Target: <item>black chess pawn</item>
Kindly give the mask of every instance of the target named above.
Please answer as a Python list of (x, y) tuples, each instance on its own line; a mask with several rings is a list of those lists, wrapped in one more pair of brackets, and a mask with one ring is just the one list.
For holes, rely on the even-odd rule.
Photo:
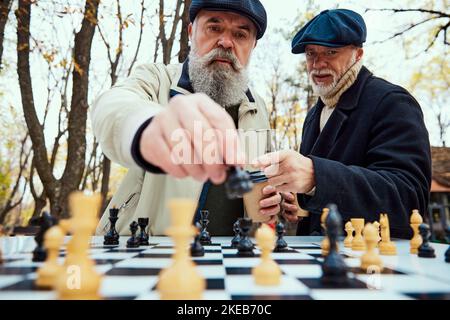
[(140, 245), (138, 237), (136, 235), (138, 228), (138, 223), (135, 221), (133, 221), (130, 225), (131, 236), (127, 241), (127, 248), (136, 248)]
[(251, 241), (249, 237), (249, 233), (252, 226), (252, 220), (248, 218), (240, 218), (239, 221), (239, 225), (241, 232), (241, 238), (239, 243), (237, 247), (238, 251), (237, 254), (238, 256), (247, 257), (251, 257), (255, 256), (253, 251), (254, 245)]
[(233, 199), (242, 198), (244, 194), (251, 191), (253, 187), (253, 182), (252, 182), (249, 174), (244, 170), (238, 167), (230, 167), (228, 171), (227, 178), (225, 185), (226, 192), (229, 199)]
[(138, 218), (138, 224), (140, 228), (140, 233), (138, 238), (140, 246), (148, 246), (149, 244), (149, 236), (147, 232), (146, 233), (146, 229), (149, 224), (149, 218)]
[(210, 245), (211, 243), (211, 237), (208, 231), (207, 232), (207, 227), (209, 223), (208, 214), (209, 216), (209, 211), (207, 210), (202, 210), (200, 211), (201, 217), (200, 221), (201, 227), (201, 229), (199, 238), (202, 245)]
[(33, 252), (33, 256), (32, 261), (35, 262), (44, 262), (47, 257), (47, 251), (44, 246), (44, 236), (47, 230), (53, 226), (57, 222), (55, 218), (52, 217), (49, 213), (45, 211), (39, 218), (36, 218), (31, 221), (31, 225), (37, 225), (40, 227), (39, 230), (34, 238), (36, 242), (36, 246)]
[(419, 246), (418, 251), (418, 256), (424, 258), (434, 258), (436, 257), (434, 248), (429, 244), (430, 236), (430, 229), (428, 225), (424, 223), (422, 223), (419, 227), (419, 232), (423, 240), (422, 244)]
[(198, 223), (196, 223), (196, 227), (198, 231), (197, 235), (195, 236), (194, 241), (191, 246), (190, 251), (192, 257), (200, 257), (204, 256), (205, 252), (204, 248), (201, 243), (200, 240), (200, 235), (201, 225)]
[(283, 237), (286, 231), (284, 224), (282, 222), (278, 222), (276, 226), (277, 239), (276, 244), (274, 250), (274, 252), (283, 252), (287, 251), (287, 247), (288, 247), (287, 243)]
[(232, 248), (237, 248), (238, 245), (240, 241), (240, 234), (241, 232), (239, 224), (239, 220), (233, 224), (233, 227), (234, 237), (232, 238), (231, 245)]
[(329, 207), (329, 213), (326, 219), (325, 226), (326, 224), (327, 235), (330, 245), (329, 253), (326, 257), (322, 265), (322, 275), (321, 280), (323, 283), (335, 285), (344, 284), (348, 282), (348, 269), (342, 257), (339, 253), (337, 247), (337, 242), (341, 232), (342, 226), (342, 221), (336, 205), (332, 204)]
[(119, 209), (115, 208), (111, 208), (110, 210), (109, 208), (109, 214), (110, 228), (104, 237), (104, 245), (118, 245), (119, 243), (119, 235), (116, 229), (116, 223), (118, 219), (118, 217)]

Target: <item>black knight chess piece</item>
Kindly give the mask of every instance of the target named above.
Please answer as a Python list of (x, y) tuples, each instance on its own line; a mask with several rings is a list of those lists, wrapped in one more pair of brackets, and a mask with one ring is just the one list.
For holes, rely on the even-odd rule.
[(232, 238), (231, 245), (232, 248), (237, 248), (241, 238), (240, 235), (241, 232), (239, 224), (239, 220), (233, 224), (233, 227), (234, 237)]
[(140, 228), (140, 233), (138, 238), (140, 246), (148, 246), (149, 244), (149, 236), (147, 232), (146, 233), (146, 229), (149, 224), (149, 218), (138, 218), (138, 224)]
[(138, 228), (138, 223), (135, 221), (133, 221), (130, 225), (131, 237), (127, 240), (127, 244), (126, 247), (129, 248), (136, 248), (140, 245), (138, 237), (136, 235)]
[(116, 223), (118, 219), (118, 217), (119, 209), (115, 208), (111, 208), (109, 211), (109, 214), (110, 228), (104, 237), (104, 245), (118, 245), (119, 243), (119, 235), (117, 231), (116, 230)]
[(37, 244), (33, 252), (33, 256), (32, 261), (35, 262), (44, 262), (47, 257), (47, 252), (43, 244), (44, 240), (44, 236), (47, 230), (57, 223), (57, 220), (50, 215), (47, 211), (44, 211), (41, 216), (32, 220), (31, 224), (36, 226), (36, 225), (40, 227), (39, 230), (34, 238)]
[(436, 257), (434, 248), (429, 244), (430, 238), (430, 229), (428, 225), (424, 223), (422, 223), (419, 227), (419, 232), (423, 240), (422, 244), (419, 246), (418, 251), (418, 257), (427, 258), (434, 258)]
[(274, 250), (274, 252), (283, 252), (287, 251), (288, 244), (287, 243), (283, 237), (286, 231), (284, 224), (282, 222), (278, 222), (276, 226), (277, 239), (276, 244)]
[(241, 238), (237, 248), (238, 250), (237, 254), (238, 256), (247, 257), (251, 257), (255, 256), (253, 251), (254, 245), (251, 241), (249, 237), (249, 233), (252, 226), (252, 220), (248, 218), (240, 218), (239, 221), (239, 225), (241, 232)]
[(201, 228), (200, 234), (200, 238), (199, 238), (202, 245), (210, 245), (211, 243), (211, 237), (208, 231), (207, 232), (207, 227), (209, 223), (209, 218), (208, 220), (209, 212), (208, 210), (201, 210), (200, 212), (201, 216), (200, 220)]
[(235, 199), (242, 198), (244, 194), (251, 191), (253, 187), (253, 182), (252, 182), (249, 174), (244, 170), (238, 167), (230, 167), (227, 174), (227, 179), (225, 185), (227, 196), (230, 199)]
[(348, 283), (348, 274), (347, 276), (348, 269), (342, 257), (339, 253), (337, 247), (337, 243), (342, 227), (342, 221), (336, 205), (332, 204), (329, 207), (329, 213), (326, 219), (325, 226), (326, 224), (327, 235), (330, 244), (329, 253), (326, 257), (322, 265), (322, 274), (321, 281), (326, 284), (336, 285)]
[(192, 257), (200, 257), (204, 256), (205, 252), (204, 248), (201, 243), (200, 241), (200, 237), (201, 225), (198, 223), (196, 223), (196, 227), (198, 231), (197, 235), (195, 236), (194, 241), (191, 246), (190, 251)]

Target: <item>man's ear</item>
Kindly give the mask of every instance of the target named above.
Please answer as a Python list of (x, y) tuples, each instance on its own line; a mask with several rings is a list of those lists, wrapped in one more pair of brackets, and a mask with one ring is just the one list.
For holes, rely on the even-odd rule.
[(357, 53), (356, 57), (357, 61), (361, 60), (363, 56), (364, 53), (364, 49), (362, 48), (357, 48)]
[(188, 32), (189, 40), (190, 40), (192, 39), (193, 25), (191, 22), (188, 26)]

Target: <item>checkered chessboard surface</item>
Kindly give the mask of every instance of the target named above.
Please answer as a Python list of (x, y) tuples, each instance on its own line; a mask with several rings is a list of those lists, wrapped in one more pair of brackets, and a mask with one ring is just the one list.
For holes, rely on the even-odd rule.
[[(205, 300), (301, 299), (341, 299), (345, 300), (368, 299), (450, 299), (450, 264), (444, 262), (444, 253), (448, 246), (433, 244), (437, 257), (433, 259), (420, 258), (409, 253), (409, 241), (396, 241), (398, 256), (382, 256), (386, 269), (380, 274), (375, 272), (368, 274), (359, 270), (359, 257), (362, 253), (349, 250), (340, 245), (341, 252), (351, 271), (349, 284), (342, 287), (323, 285), (320, 280), (322, 259), (320, 245), (321, 237), (286, 237), (289, 247), (287, 252), (271, 254), (282, 270), (281, 284), (276, 286), (259, 286), (254, 283), (250, 270), (260, 262), (260, 250), (255, 248), (255, 257), (249, 258), (237, 257), (237, 250), (230, 247), (231, 238), (223, 237), (215, 237), (211, 246), (205, 246), (205, 256), (193, 259), (207, 283), (207, 289), (203, 296)], [(175, 250), (169, 237), (151, 237), (149, 246), (132, 249), (126, 249), (126, 237), (121, 237), (119, 246), (103, 246), (103, 237), (93, 237), (90, 252), (91, 258), (95, 261), (97, 271), (103, 275), (100, 295), (105, 299), (159, 299), (159, 294), (155, 289), (160, 271), (171, 263), (171, 256)], [(37, 269), (43, 264), (31, 262), (34, 240), (30, 237), (2, 238), (2, 247), (4, 262), (0, 267), (0, 299), (18, 300), (23, 299), (57, 299), (55, 291), (40, 290), (34, 286)], [(63, 247), (60, 257), (62, 263), (66, 254)]]

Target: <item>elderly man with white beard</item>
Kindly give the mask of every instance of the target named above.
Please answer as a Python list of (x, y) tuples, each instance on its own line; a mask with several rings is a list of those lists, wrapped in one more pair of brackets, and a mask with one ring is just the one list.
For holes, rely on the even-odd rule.
[[(282, 206), (285, 217), (292, 222), (302, 219), (298, 224), (297, 235), (321, 234), (320, 215), (324, 207), (331, 203), (337, 204), (345, 222), (353, 218), (364, 218), (366, 222), (378, 221), (381, 213), (387, 213), (390, 221), (391, 236), (401, 238), (410, 238), (412, 234), (408, 220), (413, 209), (419, 209), (422, 214), (426, 213), (431, 181), (430, 144), (421, 109), (417, 102), (405, 89), (376, 77), (364, 66), (362, 60), (364, 52), (362, 46), (366, 39), (366, 26), (363, 19), (358, 13), (345, 9), (325, 10), (312, 19), (297, 33), (292, 42), (292, 53), (305, 53), (309, 80), (314, 92), (319, 98), (317, 103), (308, 113), (304, 123), (300, 150), (288, 150), (266, 155), (258, 159), (259, 165), (269, 177), (269, 183), (282, 193), (284, 199)], [(298, 218), (295, 197), (302, 208), (310, 213), (308, 218)]]
[[(92, 121), (94, 132), (105, 154), (113, 161), (129, 169), (127, 174), (102, 217), (97, 230), (98, 234), (105, 233), (108, 222), (108, 210), (113, 207), (122, 207), (116, 227), (121, 235), (129, 234), (129, 224), (141, 217), (148, 217), (150, 221), (150, 234), (163, 235), (170, 222), (166, 201), (171, 198), (198, 198), (197, 219), (199, 210), (210, 210), (209, 232), (213, 235), (233, 235), (233, 223), (244, 214), (243, 199), (227, 199), (224, 184), (228, 167), (244, 164), (236, 129), (269, 129), (269, 121), (265, 103), (249, 88), (247, 69), (253, 49), (266, 30), (267, 20), (265, 9), (259, 0), (193, 0), (190, 9), (189, 37), (191, 42), (191, 51), (188, 60), (179, 65), (148, 64), (138, 67), (128, 79), (116, 85), (97, 99), (92, 109)], [(281, 195), (268, 185), (263, 191), (266, 198), (260, 202), (260, 213), (273, 219), (280, 210)]]

